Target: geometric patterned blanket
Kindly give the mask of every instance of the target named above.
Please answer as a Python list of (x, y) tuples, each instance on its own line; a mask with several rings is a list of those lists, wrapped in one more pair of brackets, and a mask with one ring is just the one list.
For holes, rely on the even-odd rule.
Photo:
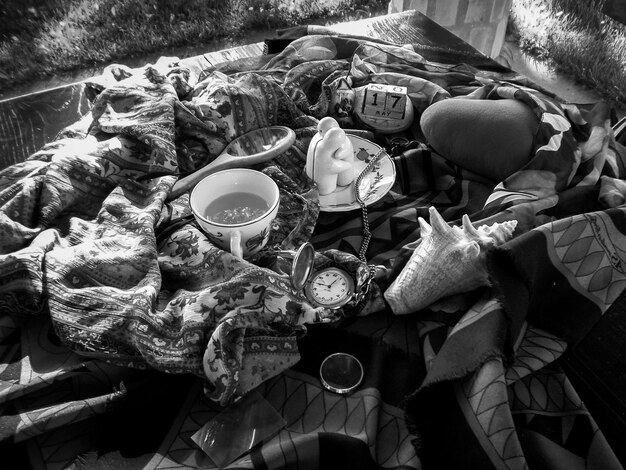
[[(583, 110), (541, 93), (523, 79), (458, 64), (433, 64), (408, 48), (347, 37), (314, 35), (296, 39), (279, 54), (234, 62), (206, 70), (187, 68), (172, 60), (145, 67), (140, 75), (120, 66), (87, 87), (93, 102), (92, 112), (30, 158), (0, 172), (0, 445), (22, 444), (32, 451), (30, 462), (49, 468), (99, 459), (89, 452), (124, 448), (124, 441), (111, 436), (131, 421), (150, 422), (138, 409), (163, 410), (163, 433), (142, 427), (144, 451), (133, 463), (153, 468), (188, 466), (212, 469), (213, 463), (191, 442), (190, 435), (217, 413), (252, 393), (262, 395), (288, 422), (280, 432), (237, 462), (242, 468), (289, 467), (300, 463), (347, 464), (340, 454), (366, 465), (402, 468), (526, 468), (536, 466), (621, 468), (602, 434), (558, 365), (558, 358), (588, 332), (626, 287), (626, 239), (623, 147), (615, 141), (605, 107)], [(289, 284), (288, 274), (295, 248), (308, 239), (317, 247), (316, 266), (340, 265), (356, 276), (365, 267), (357, 256), (363, 236), (360, 212), (320, 213), (317, 189), (303, 172), (306, 151), (318, 120), (329, 113), (329, 97), (338, 76), (350, 76), (357, 86), (373, 82), (404, 85), (418, 114), (438, 99), (460, 96), (476, 99), (518, 99), (530, 107), (540, 120), (530, 163), (506, 180), (496, 183), (455, 165), (435, 153), (413, 128), (404, 146), (389, 147), (398, 177), (392, 191), (369, 209), (371, 239), (366, 259), (387, 269), (387, 277), (374, 286), (363, 310), (331, 312), (313, 306)], [(177, 177), (211, 162), (234, 137), (267, 125), (287, 125), (297, 132), (293, 148), (258, 168), (277, 181), (282, 196), (267, 248), (248, 260), (240, 260), (212, 245), (188, 216), (188, 196), (165, 202)], [(492, 285), (464, 295), (450, 297), (415, 314), (395, 318), (383, 305), (382, 291), (400, 271), (420, 239), (418, 217), (427, 218), (432, 205), (453, 225), (466, 213), (477, 224), (518, 219), (516, 237), (488, 254)], [(358, 353), (367, 374), (362, 389), (348, 397), (337, 397), (320, 388), (316, 371), (323, 354), (342, 349)], [(105, 424), (93, 430), (93, 419)]]

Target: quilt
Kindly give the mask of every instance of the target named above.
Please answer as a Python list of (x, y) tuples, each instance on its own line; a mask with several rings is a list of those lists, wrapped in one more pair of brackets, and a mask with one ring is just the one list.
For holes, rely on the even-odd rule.
[[(616, 140), (607, 106), (585, 109), (560, 102), (517, 75), (478, 69), (469, 65), (431, 63), (413, 49), (366, 39), (332, 35), (306, 35), (292, 41), (282, 52), (203, 69), (169, 57), (138, 72), (116, 65), (87, 86), (92, 112), (22, 163), (0, 170), (0, 441), (8, 456), (23, 464), (43, 468), (104, 464), (113, 456), (142, 468), (216, 468), (190, 437), (223, 410), (235, 409), (254, 395), (267, 402), (286, 420), (282, 429), (230, 463), (230, 468), (600, 468), (622, 468), (605, 438), (557, 363), (564, 350), (579, 342), (621, 294), (625, 286), (624, 147)], [(333, 113), (332, 96), (339, 77), (349, 77), (355, 86), (377, 83), (405, 86), (417, 114), (438, 100), (461, 96), (477, 100), (520, 99), (540, 119), (530, 163), (506, 179), (496, 183), (451, 163), (431, 149), (415, 125), (398, 144), (376, 135), (392, 157), (398, 177), (391, 191), (367, 210), (371, 237), (364, 261), (358, 257), (364, 235), (361, 211), (321, 212), (316, 185), (303, 173), (307, 149), (319, 119)], [(268, 125), (287, 125), (296, 131), (296, 144), (276, 159), (256, 167), (277, 181), (282, 195), (267, 248), (243, 261), (215, 247), (189, 217), (188, 195), (169, 202), (168, 193), (178, 178), (209, 163), (238, 135)], [(383, 293), (420, 241), (419, 217), (428, 217), (428, 207), (435, 206), (447, 222), (456, 225), (465, 213), (477, 224), (517, 219), (516, 237), (488, 253), (491, 286), (444, 300), (411, 315), (395, 316), (384, 306)], [(382, 275), (368, 292), (367, 302), (358, 309), (331, 311), (311, 305), (290, 283), (289, 272), (295, 250), (306, 240), (314, 243), (316, 268), (339, 265), (358, 278), (368, 263), (381, 266)], [(361, 388), (349, 396), (334, 395), (321, 387), (317, 374), (322, 357), (340, 349), (360, 357), (366, 372)], [(358, 121), (341, 123), (358, 129)]]

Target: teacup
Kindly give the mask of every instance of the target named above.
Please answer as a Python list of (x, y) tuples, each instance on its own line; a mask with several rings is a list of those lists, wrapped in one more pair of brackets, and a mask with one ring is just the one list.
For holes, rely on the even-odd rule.
[(279, 207), (279, 189), (276, 183), (264, 173), (249, 169), (237, 168), (219, 171), (207, 176), (196, 185), (190, 194), (190, 206), (196, 220), (212, 243), (240, 258), (244, 258), (261, 250), (266, 244), (269, 238), (272, 222), (276, 217)]

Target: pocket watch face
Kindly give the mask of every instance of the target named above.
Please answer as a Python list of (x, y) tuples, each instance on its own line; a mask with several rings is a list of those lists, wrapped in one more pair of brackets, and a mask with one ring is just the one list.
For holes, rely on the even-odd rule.
[(354, 282), (348, 273), (338, 268), (331, 267), (324, 269), (313, 274), (305, 288), (308, 299), (323, 307), (336, 308), (343, 306), (351, 299), (354, 292)]

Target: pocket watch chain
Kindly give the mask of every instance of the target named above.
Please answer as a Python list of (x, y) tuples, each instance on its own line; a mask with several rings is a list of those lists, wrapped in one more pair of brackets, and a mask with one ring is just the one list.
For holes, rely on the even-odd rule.
[(363, 226), (363, 238), (358, 255), (360, 260), (368, 266), (369, 270), (368, 276), (363, 287), (359, 293), (355, 294), (355, 300), (357, 304), (363, 301), (369, 290), (370, 285), (376, 275), (377, 269), (375, 265), (369, 265), (367, 262), (366, 254), (371, 238), (367, 206), (360, 193), (360, 184), (365, 175), (369, 173), (384, 151), (382, 147), (369, 161), (366, 166), (357, 177), (354, 184), (356, 201), (361, 207)]

